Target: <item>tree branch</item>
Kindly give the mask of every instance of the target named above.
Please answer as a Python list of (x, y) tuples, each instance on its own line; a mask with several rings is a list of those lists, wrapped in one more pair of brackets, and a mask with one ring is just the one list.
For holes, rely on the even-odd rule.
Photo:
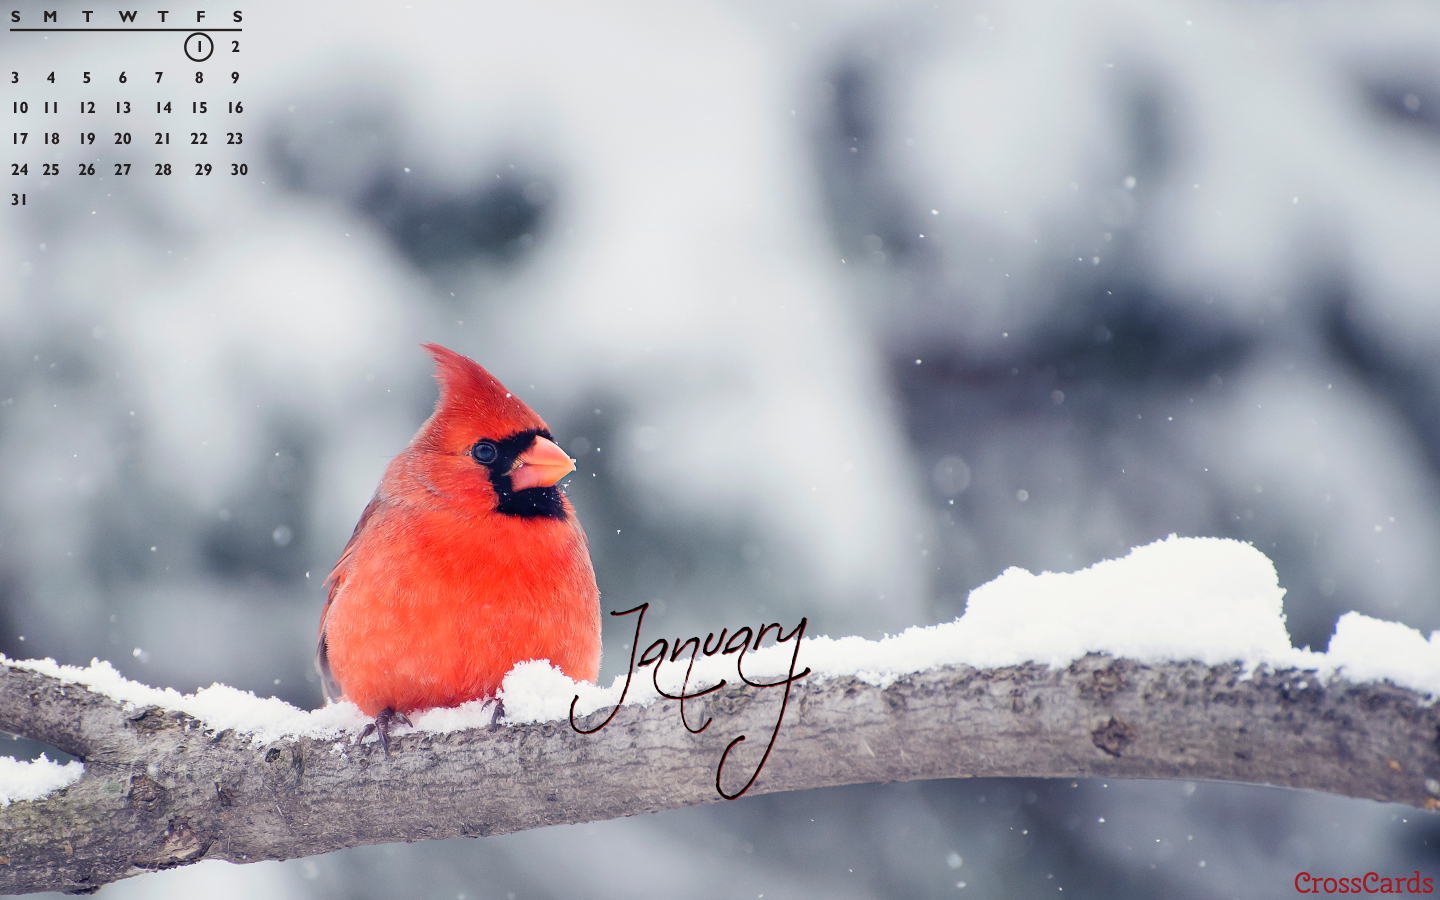
[[(754, 773), (780, 713), (780, 691), (732, 687), (687, 704), (686, 717), (693, 726), (715, 717), (703, 734), (688, 733), (673, 703), (622, 708), (602, 731), (582, 736), (565, 721), (441, 733), (401, 732), (388, 759), (372, 744), (304, 739), (259, 744), (231, 731), (216, 733), (183, 712), (151, 708), (128, 710), (101, 694), (14, 666), (0, 666), (0, 727), (82, 756), (86, 767), (80, 782), (49, 796), (0, 808), (0, 893), (58, 890), (85, 892), (141, 872), (216, 858), (238, 862), (294, 858), (362, 844), (498, 834), (546, 825), (600, 820), (718, 801), (716, 767), (728, 743), (745, 734), (725, 764), (723, 787), (732, 794)], [(954, 666), (905, 676), (883, 689), (848, 677), (797, 681), (777, 741), (752, 790), (762, 794), (845, 784), (957, 777), (1111, 777), (1204, 779), (1264, 783), (1440, 809), (1440, 711), (1421, 694), (1386, 683), (1321, 682), (1313, 673), (1290, 670), (1246, 675), (1238, 664), (1210, 667), (1194, 662), (1150, 665), (1092, 654), (1062, 670), (1034, 664), (986, 670)], [(579, 724), (593, 729), (609, 712), (602, 709)]]

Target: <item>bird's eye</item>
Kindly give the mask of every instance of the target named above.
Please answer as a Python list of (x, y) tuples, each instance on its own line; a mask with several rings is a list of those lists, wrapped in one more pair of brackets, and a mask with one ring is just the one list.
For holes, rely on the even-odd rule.
[(493, 442), (486, 440), (481, 440), (472, 447), (471, 454), (474, 459), (481, 464), (488, 465), (494, 462), (498, 457), (498, 450), (496, 446)]

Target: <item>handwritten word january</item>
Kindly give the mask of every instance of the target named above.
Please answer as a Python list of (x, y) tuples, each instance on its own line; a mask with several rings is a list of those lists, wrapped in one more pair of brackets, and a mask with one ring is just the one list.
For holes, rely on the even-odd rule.
[[(580, 698), (577, 693), (570, 706), (570, 725), (579, 734), (594, 734), (608, 725), (623, 704), (636, 669), (653, 665), (652, 678), (656, 691), (665, 698), (678, 701), (681, 722), (690, 733), (699, 734), (708, 728), (714, 717), (708, 717), (697, 727), (692, 726), (686, 716), (684, 703), (725, 688), (727, 680), (686, 694), (697, 657), (701, 654), (707, 657), (737, 654), (736, 670), (745, 685), (762, 689), (784, 686), (784, 694), (776, 722), (763, 756), (747, 782), (736, 792), (728, 794), (722, 786), (723, 771), (731, 750), (748, 739), (743, 734), (732, 740), (722, 754), (716, 772), (716, 790), (724, 799), (735, 799), (748, 791), (768, 760), (783, 721), (793, 683), (811, 673), (809, 666), (797, 674), (798, 656), (808, 618), (803, 617), (787, 636), (779, 623), (762, 625), (757, 632), (746, 626), (737, 629), (727, 638), (728, 629), (722, 629), (718, 639), (712, 631), (703, 642), (696, 635), (682, 641), (677, 637), (673, 643), (665, 639), (656, 639), (636, 658), (644, 615), (650, 604), (643, 604), (624, 611), (612, 611), (612, 616), (626, 616), (638, 613), (634, 640), (631, 645), (630, 664), (620, 699), (603, 722), (591, 729), (582, 729), (575, 723), (575, 708)], [(775, 646), (795, 641), (787, 676), (775, 682), (754, 681), (744, 673), (744, 656), (746, 652), (759, 650), (762, 641), (773, 629)], [(665, 662), (676, 663), (688, 650), (689, 662), (678, 694), (667, 693), (660, 685), (660, 669)]]

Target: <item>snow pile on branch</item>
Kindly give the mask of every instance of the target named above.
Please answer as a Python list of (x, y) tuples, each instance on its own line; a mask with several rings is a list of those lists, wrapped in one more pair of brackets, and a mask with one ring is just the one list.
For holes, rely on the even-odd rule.
[[(740, 685), (739, 671), (752, 681), (775, 682), (809, 667), (813, 679), (848, 676), (884, 686), (902, 675), (945, 665), (996, 667), (1036, 661), (1057, 668), (1095, 651), (1152, 663), (1181, 660), (1315, 670), (1321, 678), (1343, 674), (1354, 681), (1382, 679), (1440, 697), (1440, 642), (1405, 626), (1349, 612), (1340, 619), (1328, 653), (1293, 648), (1285, 628), (1281, 589), (1272, 561), (1250, 545), (1228, 539), (1171, 537), (1073, 574), (1033, 573), (1013, 568), (971, 593), (965, 614), (951, 623), (915, 628), (885, 639), (806, 637), (796, 658), (794, 640), (776, 643), (776, 637), (794, 635), (798, 622), (783, 623), (778, 636), (772, 627), (761, 650), (752, 637), (766, 622), (730, 623), (725, 631), (695, 638), (708, 653), (682, 648), (689, 636), (656, 634), (634, 615), (610, 619), (605, 626), (637, 630), (629, 687), (621, 675), (608, 687), (573, 682), (544, 660), (521, 663), (505, 678), (500, 694), (508, 723), (565, 720), (576, 697), (575, 714), (580, 717), (620, 702), (646, 704), (658, 699), (657, 684), (672, 696), (682, 688), (690, 694), (723, 680)], [(218, 684), (188, 696), (127, 681), (105, 661), (81, 669), (44, 660), (10, 663), (84, 685), (133, 706), (155, 705), (187, 712), (215, 730), (233, 729), (262, 743), (293, 736), (332, 738), (358, 731), (367, 720), (351, 703), (340, 703), (312, 712)], [(444, 732), (490, 724), (493, 703), (477, 701), (455, 708), (412, 715), (417, 730)], [(661, 639), (668, 643), (649, 666), (637, 665)], [(748, 643), (737, 638), (748, 630)]]
[[(953, 622), (911, 629), (883, 640), (817, 637), (804, 641), (798, 665), (812, 668), (811, 678), (850, 676), (884, 687), (902, 675), (951, 664), (988, 668), (1035, 662), (1061, 668), (1093, 651), (1150, 663), (1195, 659), (1209, 665), (1239, 661), (1249, 670), (1259, 666), (1315, 670), (1322, 679), (1342, 674), (1354, 681), (1386, 679), (1426, 694), (1440, 696), (1440, 642), (1399, 623), (1378, 620), (1353, 612), (1341, 616), (1327, 653), (1292, 647), (1282, 609), (1284, 593), (1271, 560), (1251, 545), (1229, 539), (1169, 537), (1079, 572), (1034, 574), (1014, 567), (971, 593), (965, 614)], [(508, 721), (543, 721), (566, 717), (576, 694), (578, 716), (616, 703), (623, 687), (623, 676), (608, 688), (576, 684), (544, 662), (519, 665), (506, 679), (503, 690)], [(746, 652), (739, 661), (749, 679), (771, 682), (788, 676), (793, 647), (780, 644)], [(723, 679), (736, 684), (736, 659), (718, 654), (698, 659), (685, 688), (688, 693)], [(659, 685), (672, 695), (681, 688), (689, 654), (660, 661)], [(635, 673), (625, 702), (649, 703), (657, 698), (653, 665)], [(655, 636), (643, 634), (634, 646), (646, 647)]]
[(887, 683), (898, 675), (949, 663), (991, 668), (1035, 661), (1059, 668), (1094, 651), (1150, 662), (1193, 659), (1209, 664), (1232, 662), (1312, 667), (1323, 666), (1323, 656), (1293, 649), (1285, 627), (1282, 603), (1284, 594), (1271, 561), (1252, 546), (1228, 539), (1172, 537), (1131, 551), (1124, 559), (1106, 560), (1080, 572), (1035, 574), (1014, 567), (970, 593), (965, 614), (954, 622), (912, 629), (878, 642), (819, 638), (804, 653), (808, 662), (829, 673), (854, 675), (873, 683)]
[(1440, 696), (1440, 631), (1432, 632), (1428, 640), (1418, 631), (1400, 623), (1377, 619), (1354, 612), (1348, 612), (1339, 619), (1327, 653), (1322, 656), (1332, 672), (1342, 673), (1355, 682), (1388, 679), (1396, 684), (1435, 696)]
[(79, 780), (83, 773), (83, 765), (75, 760), (62, 765), (42, 755), (39, 759), (31, 761), (19, 761), (10, 757), (0, 757), (0, 807), (8, 806), (11, 802), (35, 800), (54, 791), (67, 787)]
[(187, 695), (169, 688), (157, 688), (128, 680), (107, 661), (95, 660), (87, 667), (61, 665), (50, 659), (15, 661), (0, 655), (0, 661), (17, 668), (27, 669), (56, 678), (63, 682), (78, 684), (135, 709), (153, 706), (183, 712), (203, 721), (207, 727), (219, 732), (230, 729), (247, 734), (259, 744), (301, 735), (317, 738), (336, 737), (362, 727), (368, 721), (352, 704), (338, 704), (310, 712), (299, 709), (277, 698), (258, 698), (251, 692), (217, 684)]
[(995, 667), (1034, 661), (1060, 668), (1094, 651), (1152, 663), (1193, 659), (1211, 665), (1238, 661), (1249, 667), (1313, 669), (1324, 678), (1341, 674), (1356, 682), (1384, 679), (1426, 694), (1440, 696), (1440, 631), (1427, 637), (1404, 625), (1350, 612), (1341, 617), (1325, 654), (1292, 647), (1281, 606), (1284, 594), (1271, 560), (1249, 544), (1227, 539), (1170, 537), (1075, 573), (1033, 573), (1013, 567), (971, 593), (965, 614), (952, 623), (913, 629), (876, 643), (852, 638), (808, 641), (802, 657), (820, 673), (853, 675), (883, 685), (899, 675), (947, 664)]

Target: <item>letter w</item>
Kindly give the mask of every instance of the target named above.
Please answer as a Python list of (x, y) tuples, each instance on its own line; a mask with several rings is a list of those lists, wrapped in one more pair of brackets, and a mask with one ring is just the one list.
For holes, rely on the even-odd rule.
[(123, 22), (135, 22), (136, 11), (119, 11), (119, 14)]

